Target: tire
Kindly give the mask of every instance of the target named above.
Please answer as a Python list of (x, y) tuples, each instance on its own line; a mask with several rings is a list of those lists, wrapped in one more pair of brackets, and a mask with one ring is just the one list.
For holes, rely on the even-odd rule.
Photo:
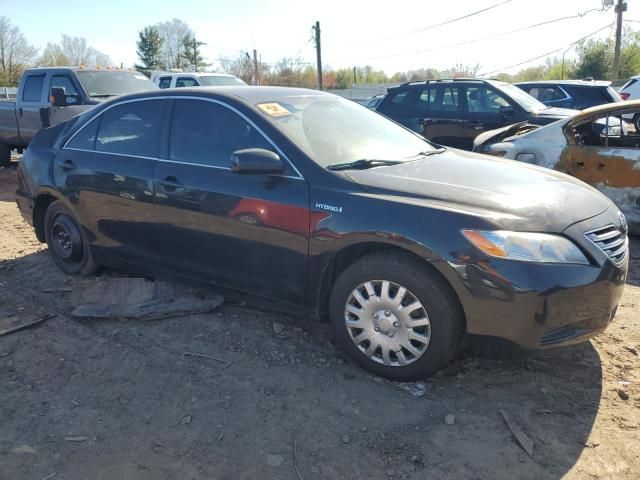
[(10, 166), (11, 160), (11, 146), (3, 143), (0, 143), (0, 167), (6, 167)]
[[(376, 252), (365, 256), (348, 267), (339, 275), (332, 288), (329, 303), (330, 320), (337, 344), (360, 366), (376, 374), (393, 380), (410, 381), (427, 378), (446, 366), (455, 351), (463, 322), (463, 316), (457, 301), (444, 281), (425, 267), (421, 267), (411, 255), (393, 252)], [(361, 295), (359, 301), (356, 291)]]
[(97, 270), (98, 266), (95, 262), (85, 234), (69, 210), (59, 201), (55, 201), (48, 206), (44, 221), (45, 237), (49, 252), (54, 262), (61, 270), (70, 275), (83, 276), (91, 275)]
[(635, 128), (636, 132), (636, 134), (640, 134), (640, 113), (638, 114), (636, 114), (633, 118), (633, 124)]

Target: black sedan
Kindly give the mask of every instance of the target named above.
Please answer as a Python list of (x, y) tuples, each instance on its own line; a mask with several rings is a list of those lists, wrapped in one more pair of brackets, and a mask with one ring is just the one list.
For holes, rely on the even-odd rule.
[(575, 343), (602, 331), (612, 319), (625, 282), (628, 261), (625, 219), (611, 201), (582, 182), (562, 174), (516, 162), (443, 148), (356, 103), (317, 91), (270, 87), (223, 87), (170, 90), (119, 97), (67, 122), (38, 133), (19, 165), (18, 205), (25, 219), (33, 224), (38, 238), (47, 243), (54, 262), (68, 274), (90, 275), (101, 265), (125, 266), (134, 271), (171, 274), (275, 298), (319, 317), (329, 316), (338, 343), (363, 367), (390, 378), (405, 380), (426, 377), (444, 366), (465, 334), (500, 336), (526, 347), (538, 348)]

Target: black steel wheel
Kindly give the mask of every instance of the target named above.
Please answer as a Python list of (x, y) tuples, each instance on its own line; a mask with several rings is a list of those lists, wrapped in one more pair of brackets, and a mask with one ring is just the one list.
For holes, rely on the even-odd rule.
[(71, 213), (61, 201), (54, 201), (48, 208), (45, 215), (45, 236), (51, 257), (59, 268), (67, 274), (85, 276), (94, 273), (97, 267), (85, 236), (80, 226)]

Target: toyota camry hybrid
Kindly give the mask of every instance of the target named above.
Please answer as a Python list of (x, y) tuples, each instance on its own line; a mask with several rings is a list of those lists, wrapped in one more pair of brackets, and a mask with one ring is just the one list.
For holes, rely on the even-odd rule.
[(626, 219), (608, 198), (579, 180), (539, 167), (439, 146), (358, 104), (323, 92), (292, 88), (236, 86), (155, 91), (120, 97), (37, 134), (19, 164), (18, 205), (25, 219), (32, 224), (39, 240), (47, 243), (54, 262), (67, 274), (90, 275), (101, 265), (183, 277), (273, 298), (320, 318), (329, 317), (338, 344), (362, 366), (380, 375), (404, 381), (429, 376), (445, 365), (465, 334), (501, 337), (529, 349), (559, 346), (584, 340), (604, 330), (614, 316), (624, 286), (628, 262)]

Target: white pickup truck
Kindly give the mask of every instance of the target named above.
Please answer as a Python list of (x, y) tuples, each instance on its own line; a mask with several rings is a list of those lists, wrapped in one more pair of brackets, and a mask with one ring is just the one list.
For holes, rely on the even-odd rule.
[(151, 79), (160, 89), (172, 88), (191, 87), (204, 86), (230, 86), (247, 85), (242, 79), (232, 75), (220, 73), (194, 72), (152, 72)]

